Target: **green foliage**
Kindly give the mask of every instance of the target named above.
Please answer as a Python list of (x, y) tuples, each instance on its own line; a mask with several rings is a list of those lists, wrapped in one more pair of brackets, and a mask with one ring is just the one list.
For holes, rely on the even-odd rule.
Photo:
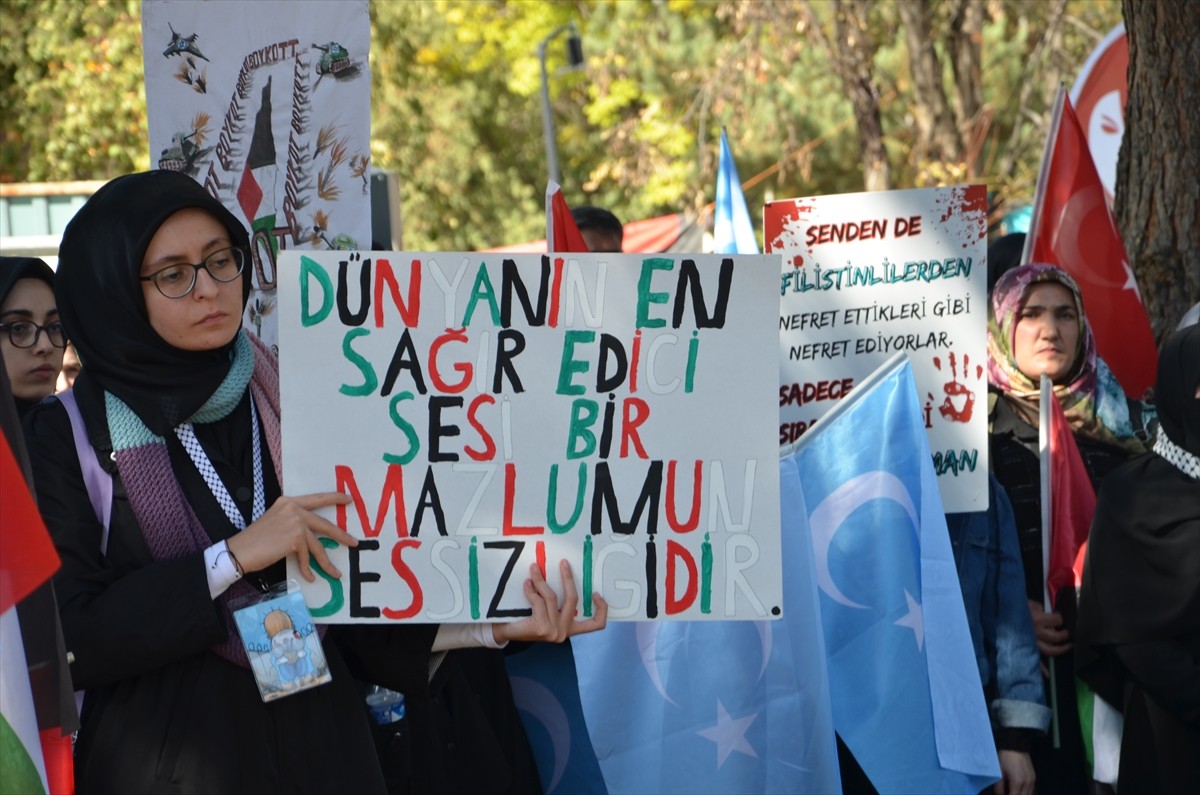
[[(753, 208), (770, 198), (862, 190), (862, 170), (851, 106), (827, 54), (815, 44), (805, 5), (797, 2), (569, 0), (560, 2), (501, 0), (375, 0), (372, 4), (372, 164), (400, 176), (405, 246), (412, 249), (472, 249), (528, 240), (544, 235), (545, 154), (542, 127), (538, 44), (557, 28), (572, 21), (582, 35), (587, 67), (566, 73), (565, 36), (554, 38), (546, 52), (563, 187), (569, 204), (600, 203), (627, 220), (704, 207), (714, 196), (718, 134), (726, 127)], [(98, 179), (149, 166), (137, 0), (6, 0), (0, 3), (0, 112), (5, 121), (0, 139), (0, 181)], [(1098, 37), (1121, 19), (1119, 2), (1069, 0), (1058, 18), (1059, 1), (986, 0), (982, 35), (983, 101), (988, 113), (979, 161), (984, 181), (1014, 199), (1031, 195), (1045, 134), (1046, 112), (1058, 80), (1071, 80)], [(894, 188), (962, 179), (962, 164), (913, 162), (913, 90), (903, 29), (894, 3), (874, 3), (859, 37), (869, 37), (874, 47), (873, 70)], [(834, 3), (811, 2), (815, 23), (829, 29)], [(949, 3), (931, 4), (936, 32), (948, 30)], [(943, 58), (947, 91), (953, 88), (944, 36), (929, 42)], [(1044, 33), (1054, 25), (1055, 34), (1039, 49)]]
[(0, 143), (0, 181), (31, 181), (101, 179), (148, 167), (147, 132), (141, 46), (139, 3), (134, 0), (90, 0), (86, 2), (64, 2), (53, 0), (8, 0), (0, 4), (0, 31), (4, 32), (0, 53), (0, 115), (4, 120)]

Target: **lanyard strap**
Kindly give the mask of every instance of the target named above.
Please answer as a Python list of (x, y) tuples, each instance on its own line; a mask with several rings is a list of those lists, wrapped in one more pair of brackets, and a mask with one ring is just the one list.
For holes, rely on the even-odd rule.
[[(175, 431), (178, 438), (205, 481), (210, 491), (217, 500), (228, 518), (238, 531), (245, 530), (246, 522), (234, 499), (217, 473), (214, 466), (195, 435), (192, 423), (186, 423), (176, 427)], [(250, 401), (252, 428), (253, 462), (253, 507), (251, 521), (255, 521), (266, 512), (259, 424), (256, 410), (252, 397)]]

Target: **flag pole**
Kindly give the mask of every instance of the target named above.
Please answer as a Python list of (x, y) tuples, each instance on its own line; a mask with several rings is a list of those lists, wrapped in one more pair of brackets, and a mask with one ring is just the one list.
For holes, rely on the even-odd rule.
[(1031, 261), (1034, 243), (1036, 239), (1045, 201), (1045, 193), (1048, 180), (1049, 165), (1052, 161), (1062, 117), (1066, 94), (1065, 85), (1060, 82), (1056, 95), (1047, 141), (1044, 149), (1035, 190), (1034, 203), (1029, 229), (1026, 236), (1020, 262), (1025, 265)]
[[(1051, 596), (1048, 585), (1052, 507), (1051, 464), (1050, 460), (1051, 414), (1050, 401), (1054, 399), (1052, 381), (1043, 373), (1040, 377), (1039, 418), (1039, 437), (1042, 563), (1043, 607), (1046, 613), (1052, 612)], [(1051, 731), (1054, 749), (1061, 746), (1058, 697), (1056, 683), (1056, 659), (1049, 656), (1049, 698), (1051, 713)], [(1060, 85), (1060, 100), (1062, 95), (1062, 86)]]

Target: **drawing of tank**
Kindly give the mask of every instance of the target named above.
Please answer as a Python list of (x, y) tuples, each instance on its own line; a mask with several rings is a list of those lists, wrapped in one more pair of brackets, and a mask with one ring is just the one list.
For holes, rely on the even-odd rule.
[(318, 71), (319, 75), (331, 74), (336, 75), (352, 67), (349, 53), (343, 46), (336, 42), (331, 42), (326, 45), (313, 44), (323, 53), (318, 64)]

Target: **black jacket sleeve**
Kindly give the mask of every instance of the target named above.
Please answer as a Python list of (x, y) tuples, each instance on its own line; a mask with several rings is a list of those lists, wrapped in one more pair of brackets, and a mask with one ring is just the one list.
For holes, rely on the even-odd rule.
[(209, 593), (202, 551), (169, 561), (154, 561), (116, 474), (107, 554), (101, 554), (103, 528), (90, 503), (66, 410), (56, 401), (48, 401), (34, 408), (25, 419), (25, 430), (40, 509), (63, 563), (54, 579), (68, 652), (73, 654), (72, 674), (76, 688), (87, 689), (128, 678), (203, 651), (226, 637), (226, 628)]

